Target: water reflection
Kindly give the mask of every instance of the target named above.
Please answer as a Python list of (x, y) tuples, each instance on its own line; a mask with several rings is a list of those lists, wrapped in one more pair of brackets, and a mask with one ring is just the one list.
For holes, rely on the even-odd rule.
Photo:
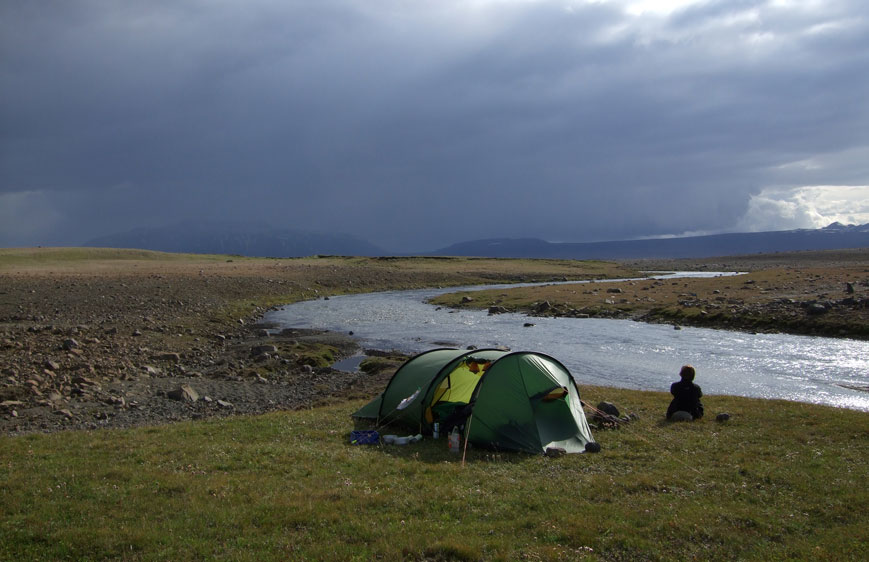
[(624, 320), (549, 318), (529, 318), (516, 314), (488, 315), (486, 311), (440, 309), (424, 302), (430, 297), (459, 289), (388, 292), (332, 297), (328, 300), (300, 302), (269, 313), (266, 319), (288, 327), (352, 331), (364, 347), (413, 353), (436, 347), (452, 346), (503, 347), (548, 353), (564, 363), (580, 383), (666, 391), (677, 376), (681, 364), (692, 363), (698, 370), (697, 380), (706, 394), (724, 394), (803, 401), (869, 411), (869, 393), (839, 385), (869, 386), (869, 342), (801, 336), (741, 333), (697, 328), (674, 330), (672, 326), (646, 324)]

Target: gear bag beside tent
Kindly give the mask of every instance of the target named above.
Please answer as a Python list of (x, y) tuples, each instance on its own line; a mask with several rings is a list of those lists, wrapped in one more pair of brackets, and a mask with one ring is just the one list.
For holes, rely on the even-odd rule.
[(442, 432), (448, 431), (451, 425), (464, 425), (464, 438), (477, 447), (541, 453), (551, 448), (559, 448), (569, 453), (581, 453), (594, 441), (581, 404), (578, 387), (566, 367), (550, 356), (534, 352), (512, 352), (490, 349), (468, 351), (453, 349), (434, 349), (411, 358), (398, 369), (381, 395), (353, 414), (355, 418), (373, 420), (378, 425), (399, 425), (421, 433), (431, 434), (435, 422), (440, 423)]

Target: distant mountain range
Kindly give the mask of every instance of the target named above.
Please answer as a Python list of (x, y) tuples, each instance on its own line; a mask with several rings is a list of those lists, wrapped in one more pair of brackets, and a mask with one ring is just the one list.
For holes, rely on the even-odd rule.
[(339, 255), (378, 256), (386, 254), (383, 250), (362, 239), (344, 233), (322, 233), (291, 229), (275, 228), (265, 225), (225, 222), (188, 222), (166, 227), (142, 228), (92, 239), (84, 244), (91, 247), (133, 248), (170, 252), (240, 255), (255, 257), (302, 257), (320, 254)]
[[(532, 238), (517, 239), (503, 238), (462, 242), (433, 252), (422, 252), (415, 255), (581, 259), (698, 258), (748, 254), (869, 247), (869, 225), (845, 225), (834, 223), (825, 228), (751, 233), (740, 233), (690, 237), (582, 243), (554, 243)], [(135, 248), (171, 252), (232, 254), (256, 257), (301, 257), (315, 255), (337, 255), (382, 256), (391, 254), (365, 240), (348, 234), (315, 232), (241, 223), (219, 222), (189, 222), (166, 227), (137, 229), (88, 241), (84, 245), (94, 247)]]
[(580, 259), (696, 258), (795, 251), (839, 249), (869, 247), (869, 224), (859, 225), (843, 225), (837, 222), (821, 229), (804, 229), (781, 231), (723, 234), (691, 237), (581, 243), (553, 243), (538, 239), (494, 239), (470, 241), (456, 244), (429, 254), (434, 255), (495, 257)]

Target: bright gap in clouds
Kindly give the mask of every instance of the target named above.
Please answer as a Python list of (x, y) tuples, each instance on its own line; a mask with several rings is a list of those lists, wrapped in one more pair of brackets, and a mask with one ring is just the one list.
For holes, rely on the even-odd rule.
[(632, 1), (628, 0), (626, 3), (626, 12), (632, 15), (640, 15), (650, 13), (660, 15), (668, 15), (693, 4), (697, 4), (699, 0), (638, 0)]
[(768, 188), (751, 197), (748, 210), (734, 230), (738, 232), (750, 232), (784, 230), (803, 228), (823, 228), (834, 222), (845, 224), (869, 224), (869, 186), (804, 186), (796, 188)]

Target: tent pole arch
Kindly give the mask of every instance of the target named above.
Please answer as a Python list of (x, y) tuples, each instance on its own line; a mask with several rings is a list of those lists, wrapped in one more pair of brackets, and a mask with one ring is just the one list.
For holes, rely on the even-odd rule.
[[(459, 351), (455, 348), (445, 348), (447, 347), (433, 349), (420, 353), (410, 358), (399, 367), (390, 379), (382, 393), (381, 396), (387, 396), (394, 382), (400, 375), (402, 371), (410, 365), (429, 355), (445, 351)], [(393, 410), (384, 414), (383, 410), (384, 406), (384, 402), (382, 400), (377, 413), (377, 425), (380, 425), (381, 420), (392, 413)]]
[[(504, 351), (493, 348), (484, 348), (480, 349), (468, 350), (456, 357), (440, 369), (435, 377), (432, 378), (423, 396), (423, 401), (430, 402), (432, 398), (431, 394), (442, 382), (445, 378), (453, 373), (462, 362), (471, 357), (478, 355), (496, 352), (500, 353)], [(421, 412), (419, 421), (421, 428), (425, 423), (425, 407)], [(497, 358), (492, 362), (493, 366), (500, 358)], [(476, 386), (471, 395), (476, 391)], [(485, 372), (479, 378), (485, 376)], [(479, 385), (479, 379), (476, 384)]]

